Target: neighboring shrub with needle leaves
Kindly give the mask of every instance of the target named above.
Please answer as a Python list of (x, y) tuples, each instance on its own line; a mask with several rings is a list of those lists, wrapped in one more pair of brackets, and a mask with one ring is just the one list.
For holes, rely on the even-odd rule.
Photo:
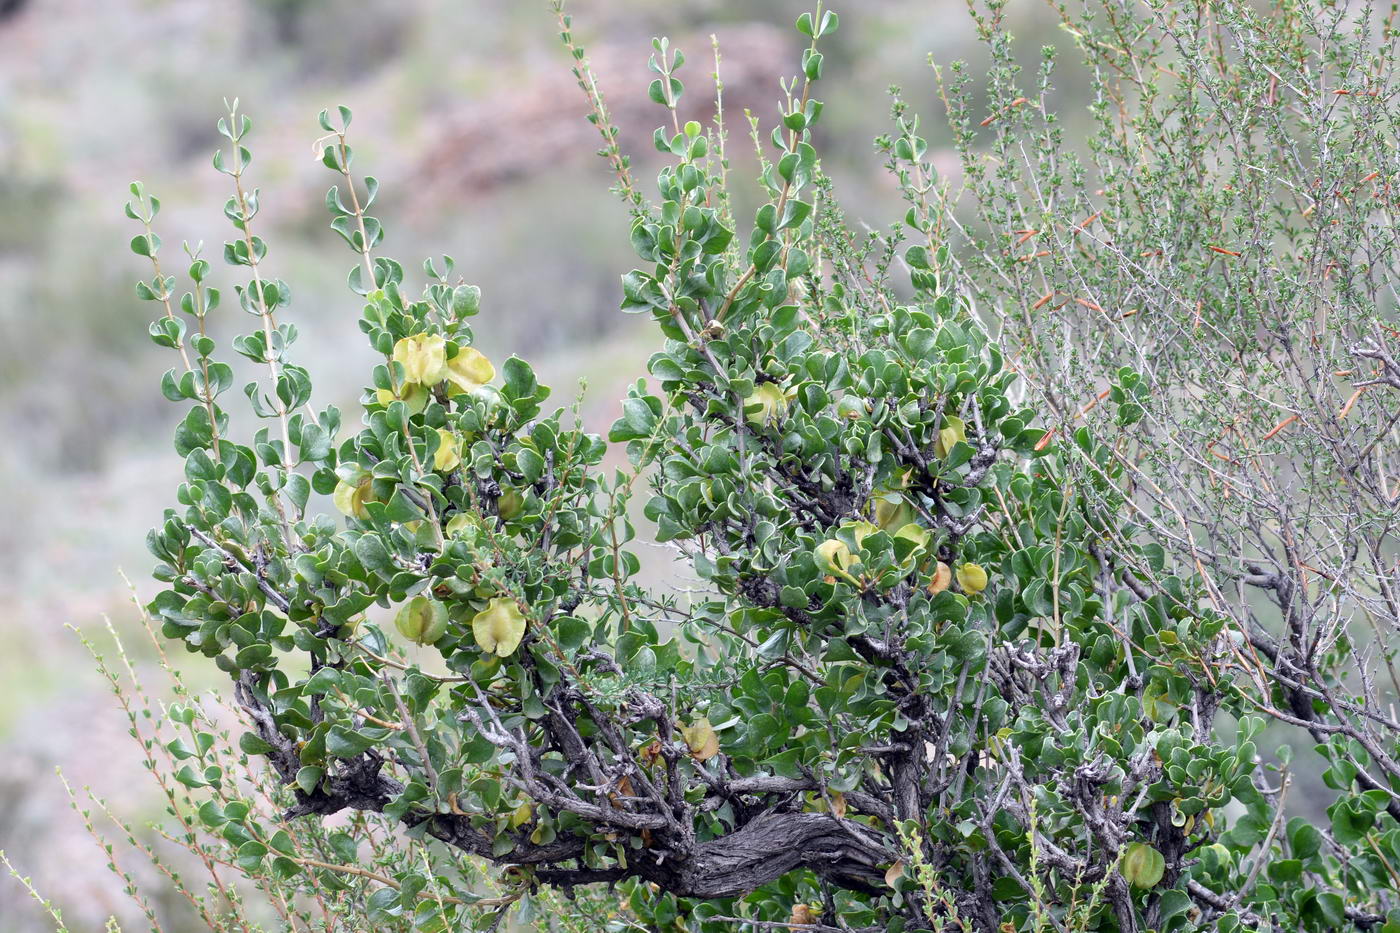
[[(184, 294), (160, 264), (155, 201), (136, 185), (129, 213), (146, 226), (132, 248), (157, 264), (140, 292), (163, 308), (151, 335), (182, 357), (161, 387), (188, 411), (175, 436), (186, 479), (149, 543), (165, 588), (149, 606), (164, 635), (218, 662), (249, 724), (240, 749), (262, 760), (289, 804), (277, 817), (220, 797), (236, 777), (221, 763), (182, 764), (173, 779), (212, 801), (198, 816), (227, 841), (241, 870), (311, 892), (310, 865), (288, 829), (347, 812), (353, 816), (323, 860), (350, 869), (374, 846), (385, 882), (362, 899), (368, 924), (430, 930), (493, 927), (504, 911), (473, 906), (473, 879), (451, 867), (464, 854), (503, 866), (506, 897), (611, 884), (647, 929), (979, 930), (1324, 928), (1384, 923), (1388, 881), (1318, 868), (1320, 836), (1290, 824), (1286, 859), (1273, 852), (1283, 816), (1252, 739), (1262, 725), (1252, 682), (1217, 675), (1238, 646), (1193, 567), (1174, 574), (1124, 497), (1121, 457), (1086, 428), (1051, 442), (1010, 367), (957, 290), (913, 123), (888, 142), (892, 165), (910, 190), (915, 243), (849, 231), (813, 143), (825, 39), (838, 20), (820, 9), (797, 22), (809, 44), (771, 136), (759, 132), (762, 205), (742, 228), (730, 212), (724, 130), (682, 119), (681, 51), (654, 42), (652, 98), (665, 109), (656, 203), (640, 195), (583, 55), (560, 20), (633, 223), (639, 267), (622, 277), (622, 309), (654, 321), (658, 346), (605, 439), (585, 432), (520, 359), (488, 360), (473, 345), (481, 297), (446, 260), (424, 262), (421, 280), (383, 253), (374, 179), (354, 176), (347, 110), (321, 117), (332, 226), (358, 257), (348, 285), (364, 299), (359, 326), (378, 356), (353, 419), (312, 404), (312, 376), (294, 364), (293, 300), (255, 226), (260, 198), (247, 179), (249, 121), (234, 108), (220, 126), (230, 145), (216, 161), (234, 191), (224, 211), (236, 230), (222, 256), (239, 274), (232, 301), (252, 325), (231, 347), (265, 373), (243, 390), (254, 424), (232, 418), (233, 372), (203, 325), (221, 306), (209, 262), (192, 255)], [(704, 584), (685, 596), (642, 586), (629, 505), (636, 496), (657, 540), (681, 555)], [(609, 442), (627, 453), (628, 469), (602, 467)], [(908, 284), (890, 278), (898, 258), (910, 271)], [(1276, 896), (1289, 883), (1308, 897)]]
[[(989, 60), (985, 113), (969, 91), (983, 80), (962, 64), (939, 76), (965, 173), (951, 190), (910, 175), (906, 195), (935, 202), (961, 264), (952, 277), (979, 304), (1059, 438), (1090, 431), (1110, 454), (1064, 461), (1080, 490), (1091, 491), (1111, 465), (1132, 516), (1163, 550), (1160, 564), (1132, 566), (1146, 580), (1163, 570), (1194, 575), (1235, 643), (1201, 685), (1148, 677), (1142, 696), (1208, 729), (1195, 693), (1233, 680), (1279, 741), (1313, 812), (1327, 808), (1317, 826), (1302, 817), (1253, 829), (1272, 865), (1237, 854), (1245, 897), (1262, 917), (1299, 917), (1309, 928), (1373, 927), (1400, 905), (1400, 677), (1394, 664), (1400, 641), (1400, 334), (1395, 287), (1400, 268), (1395, 212), (1400, 166), (1396, 71), (1400, 56), (1395, 5), (1299, 0), (1265, 4), (1074, 2), (1052, 4), (1072, 52), (1045, 47), (1031, 74), (1023, 74), (1005, 20), (1009, 5), (996, 0), (972, 8)], [(1056, 98), (1068, 69), (1071, 83), (1088, 78), (1090, 131), (1076, 144)], [(1198, 664), (1196, 648), (1159, 640), (1148, 649), (1175, 664)], [(1325, 886), (1365, 894), (1365, 911), (1323, 891)], [(1289, 782), (1278, 781), (1270, 794), (1279, 808)]]

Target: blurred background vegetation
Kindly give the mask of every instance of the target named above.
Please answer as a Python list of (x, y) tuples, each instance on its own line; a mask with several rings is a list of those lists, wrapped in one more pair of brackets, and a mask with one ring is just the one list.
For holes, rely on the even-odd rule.
[[(322, 195), (332, 179), (313, 154), (317, 110), (343, 103), (354, 109), (357, 169), (379, 177), (389, 252), (408, 264), (446, 252), (484, 295), (478, 342), (491, 357), (528, 356), (565, 405), (585, 380), (584, 415), (593, 430), (605, 430), (650, 350), (650, 328), (619, 313), (619, 275), (633, 265), (625, 211), (616, 200), (546, 0), (68, 0), (0, 0), (0, 437), (0, 769), (0, 844), (78, 930), (97, 929), (106, 916), (132, 917), (120, 887), (68, 804), (56, 767), (78, 788), (90, 784), (139, 826), (160, 812), (120, 714), (70, 625), (103, 637), (104, 615), (138, 659), (150, 657), (121, 570), (148, 596), (144, 533), (172, 500), (181, 467), (168, 445), (179, 409), (162, 400), (157, 379), (169, 363), (145, 336), (152, 308), (135, 300), (132, 282), (149, 271), (126, 250), (134, 229), (121, 210), (129, 181), (140, 177), (165, 204), (158, 229), (168, 246), (203, 240), (215, 268), (229, 227), (220, 214), (227, 181), (209, 166), (224, 98), (237, 96), (254, 120), (252, 180), (263, 192), (262, 234), (272, 246), (267, 267), (293, 287), (292, 321), (303, 331), (296, 358), (316, 376), (318, 401), (351, 409), (373, 357), (356, 329), (357, 299), (343, 284), (350, 257), (327, 227)], [(655, 174), (646, 150), (660, 113), (645, 100), (649, 39), (666, 34), (689, 54), (683, 116), (706, 120), (712, 112), (710, 35), (718, 37), (731, 153), (739, 176), (754, 175), (745, 108), (772, 126), (782, 77), (795, 71), (799, 53), (791, 25), (807, 0), (574, 0), (575, 34), (584, 42), (643, 182)], [(818, 147), (853, 217), (880, 228), (902, 215), (897, 194), (872, 151), (871, 138), (888, 129), (886, 86), (898, 83), (921, 114), (939, 167), (956, 172), (929, 63), (968, 58), (976, 74), (982, 58), (961, 0), (864, 0), (837, 6), (844, 24), (826, 58), (830, 89)], [(1070, 46), (1045, 4), (1012, 3), (1009, 24), (1028, 57), (1046, 42)], [(0, 872), (0, 933), (51, 929), (17, 882)], [(218, 672), (177, 657), (195, 684), (222, 684)], [(246, 324), (226, 301), (220, 342)], [(1087, 101), (1061, 79), (1063, 99)], [(1070, 134), (1084, 109), (1068, 106)]]

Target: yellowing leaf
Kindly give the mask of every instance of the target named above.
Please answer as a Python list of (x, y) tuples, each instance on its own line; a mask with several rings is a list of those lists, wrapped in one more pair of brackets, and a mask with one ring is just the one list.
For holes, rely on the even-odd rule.
[(824, 541), (816, 547), (814, 552), (818, 566), (830, 573), (850, 578), (849, 569), (855, 562), (848, 546), (840, 540), (833, 538)]
[(448, 521), (445, 527), (445, 532), (448, 537), (466, 534), (469, 529), (480, 526), (481, 522), (477, 515), (465, 512), (458, 512)]
[(902, 526), (894, 534), (895, 538), (909, 541), (920, 548), (927, 546), (931, 534), (916, 523), (911, 522)]
[(461, 438), (455, 434), (444, 429), (438, 428), (437, 432), (439, 436), (439, 444), (434, 454), (434, 470), (445, 472), (455, 469), (461, 463)]
[(858, 547), (863, 545), (863, 541), (867, 536), (880, 530), (878, 526), (868, 521), (861, 520), (843, 525), (843, 529), (848, 529), (851, 533)]
[(887, 492), (874, 496), (874, 521), (882, 530), (892, 531), (914, 521), (916, 515), (911, 505), (899, 493)]
[(980, 565), (969, 562), (961, 565), (957, 570), (956, 575), (959, 586), (962, 591), (971, 595), (979, 594), (988, 584), (988, 574)]
[(1182, 797), (1176, 797), (1170, 802), (1169, 809), (1170, 819), (1173, 826), (1182, 829), (1184, 835), (1189, 836), (1194, 827), (1195, 819), (1194, 815), (1184, 813), (1180, 808)]
[(497, 500), (497, 512), (501, 519), (508, 521), (513, 519), (519, 515), (523, 507), (524, 501), (521, 493), (514, 489), (504, 489)]
[(404, 382), (432, 386), (446, 378), (448, 374), (445, 338), (440, 335), (418, 334), (398, 340), (391, 355), (393, 360), (404, 367)]
[(478, 645), (485, 651), (503, 657), (511, 655), (517, 648), (526, 630), (526, 620), (515, 601), (509, 598), (497, 597), (490, 600), (488, 607), (475, 615), (472, 622), (473, 635)]
[(682, 725), (680, 732), (690, 751), (692, 757), (699, 761), (704, 761), (715, 756), (719, 751), (718, 738), (707, 717), (700, 717), (690, 726)]
[(891, 887), (894, 887), (899, 879), (903, 877), (905, 869), (904, 861), (900, 860), (895, 862), (885, 873), (885, 883)]
[(1172, 702), (1168, 689), (1160, 682), (1152, 681), (1142, 695), (1141, 700), (1144, 713), (1155, 722), (1165, 722), (1173, 715), (1176, 709), (1176, 704)]
[(450, 384), (449, 393), (453, 395), (470, 392), (491, 381), (495, 376), (494, 366), (484, 354), (472, 347), (460, 347), (456, 356), (447, 362), (446, 378)]

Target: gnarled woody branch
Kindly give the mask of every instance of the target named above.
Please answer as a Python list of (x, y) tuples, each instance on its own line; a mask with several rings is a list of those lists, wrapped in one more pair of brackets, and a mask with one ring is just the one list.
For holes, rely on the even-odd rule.
[[(632, 858), (626, 868), (595, 869), (564, 866), (584, 854), (584, 840), (566, 834), (549, 844), (531, 843), (526, 832), (515, 833), (511, 849), (501, 853), (491, 835), (473, 828), (468, 815), (411, 810), (401, 818), (407, 826), (423, 826), (429, 835), (453, 847), (500, 864), (538, 866), (537, 878), (560, 888), (638, 876), (679, 897), (724, 898), (744, 895), (797, 869), (807, 868), (834, 885), (871, 894), (885, 887), (885, 870), (900, 857), (885, 834), (861, 822), (824, 813), (766, 811), (723, 836), (660, 852), (643, 851)], [(288, 819), (311, 815), (326, 816), (344, 809), (380, 812), (405, 789), (402, 783), (382, 773), (384, 759), (371, 751), (353, 758), (311, 793), (295, 788), (297, 803), (283, 815)], [(301, 766), (295, 746), (278, 733), (249, 673), (239, 680), (235, 695), (262, 739), (274, 748), (270, 761), (288, 784)], [(578, 800), (542, 800), (624, 828), (663, 830), (669, 821), (622, 812), (608, 813)], [(791, 793), (815, 787), (812, 782), (781, 779), (743, 779), (709, 786), (723, 795)], [(497, 734), (498, 739), (513, 746), (517, 740)], [(539, 784), (530, 784), (530, 792), (543, 795)], [(880, 806), (864, 797), (871, 809)], [(484, 732), (493, 728), (481, 721)]]

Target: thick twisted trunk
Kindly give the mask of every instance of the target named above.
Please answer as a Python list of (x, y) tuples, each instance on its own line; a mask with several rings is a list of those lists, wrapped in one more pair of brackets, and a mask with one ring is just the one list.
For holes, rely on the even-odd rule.
[[(790, 872), (806, 868), (837, 887), (873, 894), (886, 888), (885, 870), (898, 859), (885, 836), (866, 824), (821, 813), (768, 812), (731, 833), (699, 843), (685, 856), (642, 854), (626, 868), (563, 867), (583, 854), (583, 840), (566, 835), (545, 846), (529, 843), (526, 832), (516, 833), (512, 849), (503, 855), (494, 850), (492, 836), (471, 826), (469, 818), (447, 814), (407, 814), (404, 821), (411, 826), (426, 821), (429, 834), (450, 845), (495, 862), (532, 865), (541, 881), (563, 887), (641, 877), (678, 896), (705, 899), (744, 896)], [(285, 816), (326, 815), (346, 808), (381, 811), (403, 786), (379, 773), (379, 763), (366, 761), (312, 794), (298, 793), (299, 801)]]
[(638, 873), (674, 895), (704, 899), (742, 896), (796, 869), (807, 868), (838, 887), (870, 893), (884, 889), (885, 869), (898, 858), (881, 834), (862, 823), (822, 813), (765, 813), (729, 835), (699, 843), (688, 857), (640, 863)]
[[(873, 894), (886, 889), (885, 870), (898, 859), (886, 836), (862, 822), (836, 817), (829, 813), (765, 812), (728, 834), (665, 853), (644, 849), (627, 867), (589, 868), (576, 864), (584, 849), (583, 839), (567, 834), (544, 846), (531, 843), (525, 830), (514, 832), (510, 851), (499, 853), (492, 835), (474, 826), (466, 815), (411, 811), (402, 818), (410, 826), (427, 823), (427, 833), (452, 846), (498, 863), (532, 865), (540, 881), (563, 887), (641, 877), (677, 896), (708, 899), (744, 896), (790, 872), (806, 868), (837, 887)], [(368, 753), (346, 762), (341, 769), (309, 793), (296, 788), (297, 803), (284, 814), (287, 819), (311, 815), (326, 816), (347, 808), (380, 812), (404, 789), (401, 783), (381, 773), (383, 758)], [(250, 677), (239, 681), (238, 699), (250, 715), (260, 737), (272, 747), (271, 762), (288, 785), (301, 763), (296, 748), (278, 732)]]

